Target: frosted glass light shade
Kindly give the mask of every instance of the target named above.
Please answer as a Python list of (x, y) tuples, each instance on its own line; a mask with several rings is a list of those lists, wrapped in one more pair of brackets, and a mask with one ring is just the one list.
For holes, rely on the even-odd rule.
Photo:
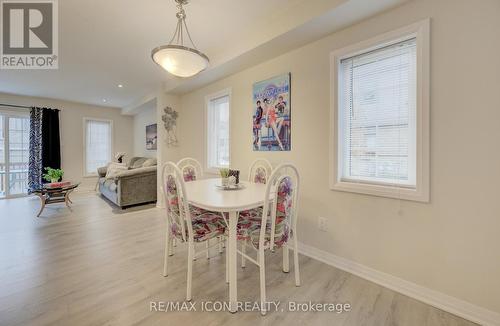
[(209, 64), (209, 60), (206, 55), (195, 49), (178, 45), (167, 45), (156, 48), (152, 52), (152, 57), (153, 61), (172, 74), (179, 77), (191, 77), (206, 69)]

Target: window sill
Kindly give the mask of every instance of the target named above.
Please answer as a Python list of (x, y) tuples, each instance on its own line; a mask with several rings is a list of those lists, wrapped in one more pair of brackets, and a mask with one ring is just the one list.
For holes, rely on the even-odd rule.
[(355, 193), (375, 196), (382, 197), (413, 201), (428, 203), (429, 201), (429, 195), (428, 191), (423, 191), (423, 189), (415, 188), (417, 189), (394, 186), (375, 184), (339, 181), (334, 183), (330, 187), (331, 190)]

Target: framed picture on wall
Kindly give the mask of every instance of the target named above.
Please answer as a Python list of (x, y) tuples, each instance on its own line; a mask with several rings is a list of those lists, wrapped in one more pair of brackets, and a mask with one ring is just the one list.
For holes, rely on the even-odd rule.
[(252, 125), (253, 139), (253, 147), (254, 151), (291, 151), (291, 112), (290, 97), (291, 74), (287, 73), (259, 82), (253, 84), (253, 121)]
[(146, 125), (146, 149), (149, 150), (156, 150), (157, 148), (157, 124)]

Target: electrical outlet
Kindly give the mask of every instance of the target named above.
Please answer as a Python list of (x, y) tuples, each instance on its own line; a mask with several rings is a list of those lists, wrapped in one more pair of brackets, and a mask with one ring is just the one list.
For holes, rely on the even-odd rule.
[(327, 225), (327, 219), (324, 217), (319, 217), (318, 220), (318, 229), (322, 231), (324, 231), (326, 232), (328, 228)]

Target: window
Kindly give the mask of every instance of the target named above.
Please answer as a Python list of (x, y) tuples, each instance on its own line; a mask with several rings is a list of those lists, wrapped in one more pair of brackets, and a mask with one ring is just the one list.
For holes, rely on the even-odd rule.
[(230, 127), (229, 123), (230, 115), (230, 92), (228, 90), (209, 96), (206, 101), (207, 109), (206, 113), (207, 143), (206, 157), (207, 161), (207, 170), (214, 172), (217, 168), (229, 167), (230, 163)]
[(28, 184), (28, 169), (29, 147), (29, 135), (30, 131), (29, 114), (25, 114), (16, 112), (12, 113), (0, 110), (0, 198), (7, 197), (13, 197), (27, 194)]
[(428, 22), (422, 22), (332, 54), (332, 79), (334, 83), (332, 135), (332, 189), (422, 201), (428, 201), (428, 93)]
[(85, 147), (84, 151), (85, 163), (85, 175), (90, 176), (97, 174), (97, 168), (104, 166), (111, 161), (112, 153), (112, 121), (86, 118), (84, 119), (85, 141)]

